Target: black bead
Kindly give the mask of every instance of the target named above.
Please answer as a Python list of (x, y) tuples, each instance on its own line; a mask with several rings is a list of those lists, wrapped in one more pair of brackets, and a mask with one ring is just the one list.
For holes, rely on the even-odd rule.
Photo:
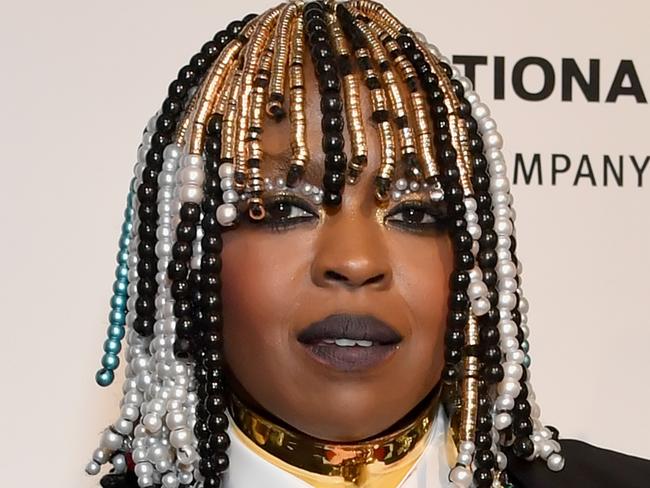
[(463, 232), (458, 232), (454, 234), (453, 238), (454, 248), (458, 251), (470, 251), (472, 248), (473, 240), (470, 234), (466, 231), (461, 231)]
[(230, 445), (230, 438), (226, 432), (220, 432), (213, 434), (210, 438), (209, 442), (213, 449), (218, 453), (225, 453)]
[(550, 431), (552, 435), (552, 439), (557, 440), (555, 441), (559, 440), (559, 431), (556, 427), (549, 425), (544, 426)]
[(162, 113), (171, 116), (176, 116), (180, 114), (182, 110), (182, 102), (171, 98), (166, 98), (162, 105)]
[(479, 431), (489, 432), (492, 427), (492, 416), (488, 413), (483, 413), (477, 417), (477, 421), (476, 426)]
[(473, 477), (476, 484), (477, 488), (488, 488), (492, 486), (493, 480), (493, 476), (491, 470), (488, 468), (479, 468), (475, 470)]
[(147, 166), (151, 167), (157, 171), (162, 171), (162, 164), (164, 159), (163, 156), (163, 150), (150, 149), (147, 153), (145, 159)]
[(150, 258), (152, 259), (156, 258), (155, 249), (155, 245), (148, 241), (139, 241), (137, 250), (138, 254), (141, 258)]
[(201, 271), (208, 273), (219, 273), (221, 270), (221, 260), (219, 255), (211, 253), (207, 253), (202, 256), (201, 263)]
[(495, 457), (491, 450), (481, 450), (476, 453), (475, 460), (476, 463), (479, 468), (489, 468), (493, 467), (495, 461)]
[(488, 345), (493, 345), (498, 344), (500, 336), (497, 326), (486, 326), (480, 328), (479, 335), (480, 335), (481, 343)]
[(196, 223), (200, 220), (201, 210), (199, 204), (191, 202), (186, 202), (181, 206), (180, 214), (181, 220), (191, 223)]
[(472, 185), (475, 191), (485, 191), (489, 189), (489, 185), (490, 181), (488, 176), (483, 173), (478, 173), (473, 175), (472, 180)]
[(512, 448), (513, 452), (517, 457), (522, 458), (527, 458), (533, 453), (534, 449), (534, 445), (532, 440), (528, 437), (517, 437), (514, 442)]
[(449, 363), (455, 364), (459, 362), (462, 358), (462, 352), (460, 348), (453, 348), (447, 347), (445, 350), (445, 360)]
[(157, 267), (156, 260), (151, 258), (140, 259), (137, 265), (137, 271), (140, 276), (155, 276), (157, 271)]
[(492, 364), (490, 365), (486, 365), (485, 367), (483, 376), (486, 381), (491, 384), (495, 384), (503, 380), (504, 374), (503, 367), (499, 364)]
[(442, 377), (441, 376), (442, 381), (446, 384), (452, 384), (459, 380), (459, 375), (457, 370), (454, 364), (447, 364), (443, 370)]
[(330, 92), (335, 93), (339, 93), (341, 88), (340, 81), (337, 73), (329, 72), (319, 74), (318, 78), (320, 94)]
[(167, 271), (168, 277), (172, 280), (184, 279), (187, 275), (187, 269), (188, 267), (186, 262), (177, 260), (172, 260), (168, 265)]
[(209, 41), (203, 45), (200, 51), (205, 55), (209, 62), (214, 61), (218, 55), (220, 51), (220, 47), (213, 41)]
[(137, 194), (139, 201), (145, 203), (155, 203), (157, 198), (157, 188), (154, 184), (148, 183), (150, 184), (143, 183), (138, 187)]
[[(168, 92), (168, 96), (173, 99), (181, 101), (184, 99), (187, 94), (188, 90), (188, 85), (177, 80), (175, 80), (169, 85)], [(206, 55), (206, 59), (209, 63), (209, 59)]]
[(324, 113), (340, 113), (343, 109), (343, 103), (340, 94), (336, 93), (329, 92), (325, 93), (321, 96), (321, 111), (324, 115)]
[(500, 362), (502, 353), (498, 345), (490, 345), (485, 348), (483, 354), (483, 358), (486, 363), (493, 364), (497, 364)]
[(138, 281), (137, 286), (137, 290), (139, 295), (144, 296), (154, 296), (157, 290), (158, 285), (154, 278), (143, 278), (141, 277)]
[(140, 335), (145, 337), (149, 336), (153, 333), (153, 329), (155, 320), (153, 318), (141, 316), (136, 316), (133, 327), (136, 332)]
[(195, 423), (194, 428), (194, 433), (196, 434), (197, 438), (203, 440), (207, 440), (210, 436), (210, 430), (207, 424), (203, 422), (199, 421)]
[(475, 443), (477, 449), (487, 450), (491, 447), (492, 441), (492, 437), (490, 433), (481, 431), (476, 434), (476, 438)]
[(233, 38), (230, 33), (229, 33), (225, 30), (223, 30), (218, 32), (214, 35), (213, 40), (217, 46), (221, 49), (223, 49)]
[(324, 153), (337, 152), (341, 152), (344, 147), (345, 141), (342, 133), (340, 132), (328, 132), (323, 135), (322, 144), (322, 148)]
[(531, 420), (528, 416), (524, 418), (515, 418), (513, 425), (513, 431), (516, 436), (527, 436), (532, 434), (533, 430), (533, 425)]
[(456, 259), (456, 264), (459, 269), (466, 270), (473, 268), (475, 261), (474, 257), (471, 251), (462, 251), (457, 254)]
[[(203, 74), (206, 70), (208, 65), (208, 61), (206, 57), (201, 53), (197, 53), (191, 58), (190, 63), (190, 67), (198, 73), (196, 74)], [(174, 98), (170, 97), (171, 98), (178, 103), (181, 103), (181, 101)]]
[(162, 113), (158, 118), (156, 122), (156, 131), (163, 133), (170, 133), (175, 129), (176, 125), (176, 121), (175, 117), (170, 114)]
[(344, 184), (344, 174), (341, 172), (336, 172), (326, 171), (323, 180), (323, 185), (325, 189), (331, 192), (337, 192)]
[(219, 476), (206, 476), (203, 482), (203, 487), (206, 488), (220, 488), (222, 487), (221, 480)]
[(195, 223), (181, 221), (178, 225), (176, 233), (179, 241), (188, 242), (192, 242), (196, 237), (197, 229)]
[(210, 428), (213, 432), (225, 432), (229, 424), (227, 416), (223, 413), (217, 413), (211, 415), (208, 421)]
[(451, 310), (448, 315), (448, 323), (449, 327), (456, 328), (461, 328), (465, 326), (469, 318), (467, 310)]
[(328, 191), (325, 192), (323, 202), (326, 207), (334, 208), (340, 206), (342, 201), (342, 194)]
[(202, 247), (203, 252), (217, 253), (221, 253), (223, 241), (220, 234), (205, 234), (201, 241)]
[(176, 334), (180, 337), (187, 337), (191, 335), (195, 332), (194, 324), (192, 320), (189, 316), (182, 316), (177, 319), (175, 330)]
[(227, 31), (233, 38), (237, 36), (241, 31), (245, 25), (246, 24), (242, 21), (233, 21), (228, 25), (226, 29)]
[(459, 290), (455, 290), (450, 293), (449, 298), (449, 303), (450, 309), (456, 311), (461, 310), (465, 310), (469, 305), (469, 298), (466, 292)]
[(447, 329), (445, 336), (445, 342), (448, 347), (455, 348), (459, 348), (463, 346), (465, 338), (464, 332), (460, 329)]
[(322, 116), (321, 126), (323, 132), (330, 133), (341, 133), (344, 127), (344, 120), (343, 116), (339, 113), (327, 113)]
[(225, 397), (221, 395), (213, 395), (208, 397), (205, 401), (205, 405), (209, 413), (213, 414), (222, 413), (227, 407), (227, 403)]
[(171, 292), (172, 297), (176, 300), (187, 297), (189, 293), (189, 281), (185, 280), (172, 281)]
[(338, 151), (333, 152), (325, 154), (325, 167), (329, 170), (333, 172), (341, 172), (345, 171), (347, 163), (347, 157), (345, 153)]
[(450, 285), (453, 290), (466, 290), (470, 282), (469, 274), (465, 271), (459, 270), (454, 270), (450, 276)]
[(497, 263), (497, 255), (496, 251), (492, 250), (481, 250), (478, 255), (479, 265), (483, 268), (494, 268)]

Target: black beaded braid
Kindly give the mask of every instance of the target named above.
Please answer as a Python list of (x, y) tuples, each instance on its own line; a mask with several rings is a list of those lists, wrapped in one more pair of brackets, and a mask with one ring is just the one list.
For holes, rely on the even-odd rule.
[(496, 459), (490, 448), (492, 444), (492, 400), (487, 386), (496, 384), (503, 379), (504, 373), (501, 363), (502, 355), (499, 344), (500, 334), (497, 326), (500, 315), (497, 307), (499, 299), (495, 267), (497, 262), (496, 246), (498, 237), (494, 229), (494, 215), (491, 208), (492, 200), (489, 192), (490, 180), (487, 170), (487, 159), (483, 153), (483, 144), (476, 121), (471, 114), (471, 105), (464, 97), (464, 90), (460, 81), (449, 79), (455, 94), (459, 101), (459, 114), (465, 121), (468, 132), (468, 143), (473, 170), (472, 184), (477, 205), (478, 222), (481, 229), (481, 237), (479, 241), (478, 263), (483, 275), (483, 280), (488, 288), (487, 298), (490, 303), (490, 310), (479, 318), (479, 341), (481, 357), (481, 379), (483, 383), (479, 389), (479, 406), (476, 425), (477, 451), (475, 459), (477, 466), (474, 477), (478, 487), (490, 487), (493, 479), (491, 471), (496, 468)]
[[(181, 207), (181, 222), (178, 227), (179, 234), (184, 222), (183, 209), (192, 214), (186, 221), (195, 228), (184, 254), (185, 275), (178, 281), (189, 292), (180, 298), (185, 306), (175, 306), (174, 311), (177, 318), (175, 350), (177, 357), (193, 357), (195, 365), (194, 371), (199, 399), (196, 409), (196, 420), (194, 431), (198, 441), (198, 450), (201, 457), (199, 470), (205, 479), (203, 487), (221, 487), (221, 473), (227, 469), (229, 462), (226, 452), (230, 444), (230, 439), (226, 432), (228, 422), (225, 412), (226, 405), (223, 364), (222, 339), (223, 320), (221, 306), (221, 258), (222, 240), (220, 227), (216, 218), (216, 209), (222, 202), (219, 173), (221, 149), (222, 114), (212, 114), (208, 121), (204, 146), (205, 167), (204, 194), (201, 206), (188, 202)], [(245, 25), (257, 15), (249, 15), (241, 21), (235, 21), (217, 35), (220, 53), (232, 40), (238, 37), (244, 42), (241, 32)], [(199, 219), (203, 233), (201, 244), (202, 254), (200, 269), (187, 272), (192, 255), (192, 241), (196, 236), (196, 230)]]
[(447, 110), (444, 104), (444, 94), (439, 84), (439, 80), (409, 32), (402, 32), (397, 39), (398, 44), (416, 70), (421, 85), (426, 93), (433, 125), (437, 160), (441, 168), (441, 180), (447, 204), (447, 212), (450, 219), (450, 229), (455, 255), (455, 267), (450, 276), (450, 296), (449, 300), (448, 327), (445, 340), (446, 344), (445, 358), (447, 363), (443, 373), (443, 380), (448, 384), (456, 384), (460, 378), (458, 366), (462, 358), (465, 339), (464, 327), (469, 319), (469, 300), (467, 290), (470, 280), (468, 271), (474, 267), (474, 257), (472, 253), (472, 239), (466, 228), (465, 213), (462, 188), (460, 184), (460, 173), (456, 165), (457, 152), (452, 145)]
[[(216, 58), (219, 52), (220, 32), (214, 39), (204, 44), (200, 52), (194, 55), (188, 64), (180, 70), (177, 79), (170, 84), (167, 97), (162, 105), (162, 112), (156, 122), (156, 132), (152, 135), (151, 146), (145, 157), (145, 166), (142, 176), (142, 182), (136, 191), (140, 204), (138, 211), (140, 222), (137, 232), (139, 237), (137, 270), (139, 278), (137, 286), (138, 296), (135, 306), (136, 316), (133, 327), (138, 334), (149, 337), (152, 333), (155, 321), (155, 298), (158, 286), (156, 281), (157, 261), (155, 250), (157, 239), (156, 233), (158, 217), (157, 202), (158, 188), (158, 175), (162, 169), (164, 148), (171, 142), (182, 113), (187, 104), (188, 95), (191, 89), (199, 85), (211, 64)], [(182, 274), (182, 266), (174, 264), (179, 268), (170, 270), (172, 275)]]
[[(343, 101), (340, 94), (341, 84), (334, 48), (332, 44), (326, 18), (324, 2), (309, 2), (305, 7), (303, 13), (307, 43), (309, 47), (321, 95), (322, 131), (322, 148), (325, 155), (323, 183), (324, 191), (323, 205), (333, 208), (340, 206), (345, 182), (345, 172), (347, 165), (347, 157), (344, 151), (345, 140), (343, 135), (344, 119), (342, 114), (343, 106)], [(291, 173), (287, 176), (291, 183), (295, 183), (295, 178)]]

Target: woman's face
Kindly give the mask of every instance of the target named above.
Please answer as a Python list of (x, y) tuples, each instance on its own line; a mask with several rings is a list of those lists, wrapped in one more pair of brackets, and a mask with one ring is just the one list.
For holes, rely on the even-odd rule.
[[(394, 212), (399, 202), (378, 206), (374, 197), (374, 173), (380, 165), (381, 154), (366, 89), (362, 99), (368, 146), (368, 165), (355, 185), (346, 184), (339, 211), (329, 212), (305, 199), (297, 206), (287, 201), (283, 211), (269, 201), (267, 209), (269, 219), (291, 218), (290, 227), (278, 229), (242, 217), (239, 226), (223, 233), (224, 244), (222, 269), (225, 357), (237, 383), (263, 409), (295, 428), (314, 437), (332, 441), (361, 440), (384, 431), (407, 414), (439, 381), (444, 361), (444, 335), (446, 320), (449, 277), (454, 256), (447, 232), (407, 222), (406, 212)], [(321, 187), (323, 164), (320, 99), (311, 63), (305, 65), (307, 96), (307, 135), (311, 158), (306, 180)], [(262, 136), (265, 158), (262, 164), (262, 176), (282, 176), (288, 148), (290, 129), (288, 117), (279, 123), (268, 121)], [(334, 338), (346, 339), (367, 339), (350, 347), (351, 342), (331, 343)], [(431, 217), (425, 212), (423, 222), (431, 222)], [(307, 327), (329, 317), (314, 328)]]

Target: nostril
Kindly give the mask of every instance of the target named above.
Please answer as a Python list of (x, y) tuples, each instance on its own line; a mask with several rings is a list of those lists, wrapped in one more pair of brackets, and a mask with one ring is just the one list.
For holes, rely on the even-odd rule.
[(326, 278), (338, 281), (348, 281), (348, 278), (341, 274), (334, 271), (328, 270), (325, 274)]
[(371, 284), (382, 281), (384, 278), (384, 274), (382, 273), (380, 274), (379, 274), (366, 280), (365, 284)]

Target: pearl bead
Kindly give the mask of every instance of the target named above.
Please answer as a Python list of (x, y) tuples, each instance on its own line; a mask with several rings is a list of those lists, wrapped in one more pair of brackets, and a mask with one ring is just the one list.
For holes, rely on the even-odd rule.
[(166, 146), (163, 152), (163, 158), (167, 160), (168, 159), (176, 160), (180, 159), (181, 153), (181, 149), (177, 144), (173, 143)]
[(496, 456), (497, 465), (500, 470), (502, 471), (506, 469), (507, 465), (507, 457), (502, 452), (498, 452)]
[(521, 390), (521, 386), (518, 382), (509, 379), (505, 379), (505, 380), (499, 383), (497, 390), (500, 395), (508, 395), (514, 398), (518, 396)]
[(565, 464), (565, 459), (559, 454), (552, 454), (547, 461), (547, 465), (550, 470), (555, 472), (559, 471), (563, 469)]
[(471, 455), (472, 454), (473, 454), (475, 450), (475, 446), (473, 442), (469, 441), (462, 441), (459, 447), (459, 452), (467, 453)]
[(472, 113), (475, 119), (480, 123), (483, 118), (490, 116), (490, 109), (486, 104), (481, 102), (482, 103), (478, 103), (472, 107)]
[(464, 467), (460, 466), (455, 466), (451, 471), (449, 477), (450, 481), (455, 485), (462, 488), (468, 488), (471, 486), (472, 478), (472, 474), (470, 470)]
[(143, 419), (143, 424), (149, 432), (154, 433), (159, 431), (162, 426), (162, 420), (158, 415), (149, 413)]
[(181, 202), (190, 202), (200, 204), (202, 200), (203, 196), (203, 191), (201, 187), (194, 185), (187, 184), (189, 185), (185, 185), (181, 188), (179, 197)]
[(140, 462), (142, 463), (138, 463), (135, 467), (135, 474), (139, 477), (151, 476), (153, 473), (153, 466), (148, 462)]
[(191, 167), (202, 168), (204, 165), (203, 158), (199, 155), (192, 154), (188, 154), (183, 156), (181, 163), (181, 167)]
[(480, 226), (474, 223), (469, 223), (467, 226), (467, 230), (468, 232), (471, 236), (473, 240), (477, 241), (481, 238), (482, 232)]
[(512, 410), (514, 407), (514, 397), (509, 394), (504, 394), (499, 396), (498, 396), (496, 401), (495, 406), (497, 410)]
[(467, 466), (471, 465), (472, 459), (472, 455), (468, 453), (464, 452), (460, 452), (457, 458), (457, 463)]
[(499, 430), (502, 430), (506, 428), (511, 425), (512, 421), (512, 418), (510, 414), (506, 413), (499, 413), (495, 418), (494, 423), (495, 427)]
[(523, 374), (523, 369), (521, 365), (517, 363), (507, 362), (503, 364), (504, 372), (504, 376), (518, 381), (520, 380)]
[(145, 448), (143, 447), (138, 447), (132, 451), (132, 457), (134, 462), (136, 463), (140, 463), (146, 461), (147, 457), (147, 453)]
[(471, 303), (471, 308), (475, 315), (480, 316), (484, 315), (489, 312), (491, 306), (489, 301), (486, 297), (481, 297)]
[(191, 484), (193, 480), (193, 476), (191, 472), (183, 471), (182, 471), (178, 473), (178, 479), (180, 483), (185, 485), (189, 485)]
[(231, 163), (224, 163), (219, 166), (218, 170), (218, 174), (221, 179), (234, 177), (234, 165)]
[(177, 477), (172, 473), (166, 473), (162, 478), (162, 480), (163, 488), (178, 488), (180, 484), (180, 483)]
[(101, 468), (99, 464), (96, 461), (92, 461), (87, 464), (85, 469), (86, 473), (93, 476), (99, 474)]
[(116, 474), (122, 474), (126, 472), (128, 468), (126, 460), (124, 454), (117, 454), (110, 460), (113, 466)]
[(404, 178), (399, 178), (395, 183), (395, 188), (400, 191), (404, 191), (408, 187), (408, 183), (406, 179)]
[(235, 220), (237, 216), (237, 208), (233, 204), (229, 203), (221, 204), (217, 209), (217, 219), (220, 225), (225, 226), (232, 225)]
[(179, 175), (179, 180), (181, 184), (203, 185), (205, 177), (204, 171), (202, 169), (190, 166), (182, 169)]
[(138, 486), (141, 488), (145, 488), (153, 486), (154, 482), (153, 477), (151, 476), (144, 476), (138, 478)]
[(221, 190), (225, 192), (226, 191), (235, 189), (235, 185), (234, 180), (233, 178), (222, 178), (220, 182), (220, 186)]
[(100, 447), (106, 449), (110, 451), (114, 451), (119, 449), (122, 445), (123, 440), (122, 436), (118, 434), (113, 432), (109, 429), (106, 429), (103, 433), (100, 442)]
[(190, 431), (186, 428), (180, 428), (172, 431), (169, 439), (172, 446), (178, 449), (182, 448), (191, 443), (192, 435)]

